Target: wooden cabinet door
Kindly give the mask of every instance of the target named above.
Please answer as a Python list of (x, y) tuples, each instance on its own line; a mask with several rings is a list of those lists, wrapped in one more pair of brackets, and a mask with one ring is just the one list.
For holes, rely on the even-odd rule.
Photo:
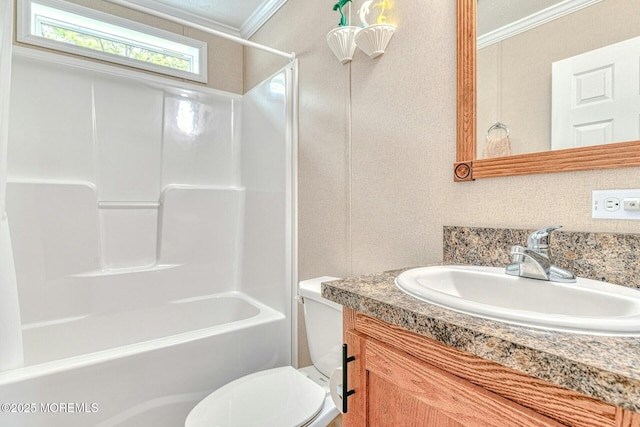
[[(361, 334), (348, 329), (344, 327), (344, 340), (348, 347), (348, 356), (354, 356), (354, 360), (348, 364), (348, 389), (356, 392), (348, 398), (348, 411), (343, 414), (343, 423), (344, 427), (362, 427), (367, 426), (367, 415), (366, 411), (367, 403), (367, 376), (365, 368), (365, 347), (367, 339)], [(346, 323), (348, 319), (345, 316), (345, 326), (350, 326)], [(354, 311), (349, 314), (355, 314)]]
[(356, 380), (356, 384), (366, 387), (366, 393), (359, 398), (366, 400), (355, 407), (356, 411), (364, 410), (365, 416), (359, 416), (357, 424), (347, 424), (348, 426), (357, 425), (388, 427), (394, 426), (411, 427), (423, 426), (434, 427), (556, 427), (562, 425), (529, 409), (488, 391), (374, 340), (366, 339), (364, 344), (360, 343), (359, 351), (362, 365), (358, 373), (365, 376)]
[(504, 366), (465, 353), (346, 308), (343, 313), (344, 340), (355, 360), (349, 364), (349, 388), (356, 391), (349, 398), (348, 412), (343, 418), (344, 427), (381, 426), (385, 427), (426, 426), (430, 427), (487, 426), (509, 427), (513, 426), (640, 427), (640, 414), (619, 408), (512, 370)]

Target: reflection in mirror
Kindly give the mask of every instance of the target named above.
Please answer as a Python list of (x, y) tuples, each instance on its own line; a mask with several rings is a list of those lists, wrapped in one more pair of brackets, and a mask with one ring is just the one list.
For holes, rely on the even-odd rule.
[[(583, 138), (578, 148), (551, 148), (552, 134), (558, 120), (551, 116), (551, 110), (556, 109), (549, 96), (552, 92), (551, 63), (610, 45), (639, 36), (640, 6), (628, 0), (565, 0), (559, 3), (564, 7), (579, 3), (594, 3), (571, 14), (573, 20), (579, 15), (589, 16), (586, 21), (547, 21), (550, 27), (560, 28), (565, 32), (544, 34), (542, 28), (532, 28), (530, 32), (507, 38), (494, 37), (492, 43), (484, 44), (487, 38), (481, 39), (483, 49), (493, 50), (493, 55), (486, 55), (499, 72), (483, 80), (500, 92), (492, 96), (488, 112), (477, 113), (476, 90), (477, 40), (476, 36), (478, 0), (457, 0), (457, 136), (454, 181), (470, 181), (482, 178), (640, 166), (640, 138), (628, 136), (617, 137), (628, 142), (615, 142), (602, 145), (591, 145), (598, 139), (616, 140), (614, 132), (609, 132), (602, 120), (582, 129), (571, 124), (570, 134), (582, 133)], [(603, 89), (610, 76), (605, 72), (585, 77), (579, 83), (580, 94), (579, 101), (594, 104), (603, 104), (602, 99), (616, 94)], [(483, 158), (487, 131), (498, 122), (503, 126), (495, 126), (490, 136), (497, 140), (505, 138), (509, 129), (509, 156)], [(521, 96), (507, 98), (508, 87), (520, 90)], [(591, 43), (577, 52), (574, 47), (579, 40)], [(533, 70), (546, 68), (546, 77), (534, 76)], [(538, 4), (549, 0), (510, 0), (509, 4), (518, 1)], [(640, 93), (636, 85), (635, 89), (624, 92), (624, 96)], [(605, 5), (619, 7), (614, 11), (607, 11), (601, 8)], [(516, 37), (528, 42), (517, 48)], [(480, 0), (480, 3), (498, 3), (503, 0)], [(570, 101), (574, 103), (576, 90), (572, 87)], [(635, 100), (630, 102), (623, 109), (640, 104)], [(533, 56), (541, 50), (548, 58)], [(617, 31), (618, 27), (630, 32), (620, 35)], [(542, 84), (534, 84), (535, 79), (544, 80)], [(524, 72), (519, 74), (512, 72), (519, 68)], [(636, 55), (635, 63), (640, 65), (640, 58)], [(515, 53), (516, 57), (507, 57), (507, 53)], [(476, 119), (483, 122), (476, 127)], [(638, 82), (638, 76), (629, 80)], [(627, 18), (635, 23), (629, 25)], [(571, 142), (571, 138), (560, 137)], [(538, 98), (542, 93), (546, 98)]]
[[(635, 4), (631, 8), (629, 0), (536, 0), (493, 0), (478, 2), (477, 98), (477, 159), (636, 140), (640, 139), (640, 94), (638, 90), (640, 54), (640, 5)], [(497, 122), (509, 128), (509, 138), (502, 127), (494, 127)]]

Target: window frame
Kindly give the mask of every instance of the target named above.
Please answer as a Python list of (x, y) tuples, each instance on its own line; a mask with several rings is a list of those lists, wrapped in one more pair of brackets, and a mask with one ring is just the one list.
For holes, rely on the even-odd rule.
[[(207, 84), (207, 42), (195, 39), (99, 11), (82, 6), (60, 0), (19, 0), (17, 18), (17, 41), (23, 43), (117, 64)], [(173, 68), (123, 56), (46, 38), (32, 33), (32, 26), (31, 12), (33, 3), (102, 22), (106, 24), (120, 27), (127, 30), (141, 33), (145, 35), (166, 40), (172, 43), (178, 43), (197, 50), (196, 69), (192, 72)], [(139, 45), (144, 45), (145, 41), (139, 41)]]

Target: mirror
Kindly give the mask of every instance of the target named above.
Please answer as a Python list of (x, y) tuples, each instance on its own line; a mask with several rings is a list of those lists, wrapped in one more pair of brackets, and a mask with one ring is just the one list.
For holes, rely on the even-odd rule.
[[(489, 112), (478, 110), (480, 104), (476, 71), (478, 62), (486, 63), (487, 59), (477, 52), (477, 0), (457, 0), (458, 49), (457, 112), (457, 141), (456, 162), (454, 166), (454, 179), (459, 182), (482, 178), (540, 173), (640, 166), (640, 143), (636, 134), (625, 142), (617, 142), (604, 145), (589, 145), (577, 148), (564, 148), (541, 152), (550, 146), (552, 138), (550, 107), (543, 111), (543, 117), (533, 117), (534, 111), (527, 111), (528, 103), (520, 103), (527, 108), (518, 108), (507, 102), (497, 103), (494, 91), (492, 104), (503, 108), (494, 108)], [(508, 125), (507, 116), (517, 128), (510, 127), (509, 145), (513, 143), (512, 156), (499, 151), (492, 153), (501, 157), (483, 158), (487, 130), (498, 122)], [(547, 88), (539, 91), (550, 95), (551, 64), (546, 63)], [(491, 133), (498, 139), (505, 135), (505, 130), (498, 128)], [(617, 3), (628, 6), (628, 1), (614, 0), (601, 3)], [(594, 135), (605, 135), (605, 131), (596, 128)], [(583, 0), (582, 3), (597, 3), (601, 0)], [(481, 96), (486, 98), (487, 88), (483, 86)], [(536, 45), (539, 49), (550, 44), (546, 42)], [(520, 117), (516, 114), (518, 109), (525, 111)], [(516, 141), (526, 147), (522, 148), (515, 145)], [(554, 138), (563, 142), (568, 138)], [(546, 99), (547, 106), (551, 104), (551, 99)], [(555, 25), (562, 26), (559, 18)], [(570, 132), (576, 132), (573, 127), (569, 126)], [(595, 138), (591, 138), (587, 143), (592, 144)], [(500, 93), (500, 99), (504, 99), (504, 93)], [(481, 43), (485, 43), (484, 38), (480, 38)], [(625, 141), (624, 136), (617, 141)], [(495, 47), (492, 54), (495, 60)], [(496, 22), (502, 18), (497, 15)], [(579, 3), (563, 1), (562, 3)], [(527, 126), (530, 131), (525, 133)]]

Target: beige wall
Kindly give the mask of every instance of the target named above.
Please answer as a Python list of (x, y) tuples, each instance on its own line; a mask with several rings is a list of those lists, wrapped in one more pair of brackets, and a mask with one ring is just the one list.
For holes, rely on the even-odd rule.
[[(407, 0), (396, 3), (393, 12), (398, 29), (385, 55), (373, 61), (358, 51), (351, 64), (341, 65), (326, 45), (325, 34), (336, 25), (339, 16), (331, 10), (331, 2), (291, 0), (255, 35), (254, 40), (285, 51), (296, 51), (300, 62), (299, 180), (299, 278), (304, 279), (326, 274), (342, 277), (442, 260), (442, 225), (455, 225), (505, 227), (535, 227), (562, 223), (568, 230), (634, 232), (638, 230), (638, 222), (591, 220), (590, 215), (591, 189), (640, 187), (639, 168), (490, 179), (467, 183), (453, 183), (452, 166), (455, 155), (455, 2), (438, 0)], [(244, 83), (243, 78), (243, 48), (230, 42), (97, 0), (75, 0), (78, 3), (209, 42), (210, 87), (238, 93), (253, 86), (284, 65), (282, 59), (250, 49), (244, 50)], [(301, 363), (308, 364), (308, 357), (302, 336)]]
[[(467, 183), (453, 183), (452, 166), (455, 158), (456, 88), (456, 59), (455, 2), (438, 0), (408, 0), (396, 2), (394, 11), (399, 27), (384, 56), (372, 61), (359, 51), (350, 65), (341, 65), (328, 48), (324, 36), (338, 22), (329, 2), (291, 0), (255, 35), (254, 40), (285, 51), (296, 51), (300, 63), (299, 201), (299, 278), (304, 279), (324, 274), (346, 276), (438, 261), (442, 259), (442, 225), (457, 225), (530, 228), (562, 223), (568, 230), (589, 231), (638, 232), (640, 223), (631, 221), (591, 220), (591, 189), (616, 188), (640, 188), (640, 168), (488, 179)], [(248, 49), (245, 53), (245, 85), (248, 89), (283, 63)], [(305, 347), (301, 344), (301, 364), (308, 364)], [(349, 105), (352, 113), (352, 129), (349, 133)]]
[[(240, 94), (244, 92), (243, 81), (243, 46), (198, 30), (177, 24), (101, 0), (67, 0), (67, 1), (124, 18), (189, 37), (207, 42), (208, 48), (207, 54), (208, 58), (208, 82), (206, 86), (212, 88)], [(41, 48), (16, 42), (15, 44), (37, 49)], [(154, 74), (145, 70), (134, 69), (137, 71)], [(131, 68), (124, 66), (110, 63), (113, 65), (124, 68)], [(199, 85), (202, 83), (188, 81)], [(160, 75), (164, 77), (173, 78), (165, 75)]]
[[(637, 4), (631, 7), (629, 0), (606, 0), (478, 51), (478, 141), (484, 143), (487, 129), (497, 121), (507, 124), (511, 131), (510, 139), (513, 154), (529, 153), (549, 150), (551, 137), (551, 63), (631, 38), (639, 36), (640, 8)], [(479, 144), (478, 156), (482, 155), (483, 144)]]

